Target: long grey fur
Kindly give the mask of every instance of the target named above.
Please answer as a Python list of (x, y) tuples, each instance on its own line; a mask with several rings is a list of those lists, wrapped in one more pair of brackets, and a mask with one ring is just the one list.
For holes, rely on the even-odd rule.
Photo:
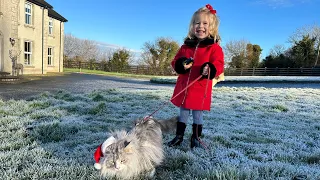
[(104, 177), (116, 177), (120, 179), (131, 179), (135, 177), (139, 176), (143, 174), (153, 176), (156, 166), (160, 165), (164, 158), (162, 137), (163, 133), (173, 132), (176, 128), (178, 117), (173, 117), (166, 120), (157, 120), (153, 118), (150, 118), (146, 120), (142, 119), (136, 121), (134, 126), (129, 132), (122, 130), (115, 131), (111, 134), (115, 139), (114, 143), (108, 146), (103, 153), (104, 157), (100, 161), (102, 165), (101, 174)]

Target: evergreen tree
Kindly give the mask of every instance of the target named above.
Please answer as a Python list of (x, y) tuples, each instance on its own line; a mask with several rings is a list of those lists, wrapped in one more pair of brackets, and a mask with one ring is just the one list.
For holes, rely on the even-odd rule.
[(296, 67), (311, 67), (314, 65), (314, 61), (316, 58), (315, 39), (316, 38), (310, 38), (309, 35), (305, 35), (307, 36), (303, 36), (302, 40), (299, 40), (301, 41), (295, 43), (295, 44), (292, 48), (291, 55), (293, 59), (295, 68)]
[(246, 47), (247, 52), (246, 61), (244, 64), (245, 64), (245, 67), (251, 68), (258, 67), (259, 63), (260, 57), (262, 50), (259, 45), (253, 45), (250, 43), (248, 44), (247, 45), (247, 49)]
[(129, 61), (131, 56), (129, 51), (125, 49), (121, 49), (113, 53), (113, 55), (109, 62), (109, 66), (110, 66), (112, 71), (123, 72), (128, 69), (129, 65)]
[(179, 49), (179, 44), (176, 42), (167, 38), (159, 38), (154, 42), (148, 42), (144, 44), (144, 46), (142, 56), (144, 60), (144, 61), (151, 69), (156, 75), (161, 75), (168, 74), (168, 72), (172, 70), (171, 66), (171, 62)]
[(230, 67), (237, 68), (244, 68), (246, 67), (245, 63), (246, 65), (246, 58), (244, 54), (245, 53), (241, 53), (241, 54), (233, 56), (230, 63), (229, 62)]
[(260, 62), (260, 58), (262, 51), (262, 50), (260, 46), (255, 44), (254, 46), (253, 44), (253, 55), (251, 61), (250, 61), (251, 63), (249, 67), (258, 67)]

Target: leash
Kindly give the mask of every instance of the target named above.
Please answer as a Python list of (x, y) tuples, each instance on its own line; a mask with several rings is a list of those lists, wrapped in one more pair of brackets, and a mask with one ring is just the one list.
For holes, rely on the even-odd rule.
[[(198, 135), (198, 123), (196, 126), (196, 137), (200, 144), (201, 144), (208, 152), (210, 148), (202, 141)], [(204, 95), (202, 103), (202, 106), (201, 110), (203, 107), (205, 98), (207, 97), (207, 91), (208, 85), (210, 78), (209, 79), (210, 75), (210, 68), (208, 68), (208, 76), (206, 86)], [(199, 116), (198, 118), (200, 118)]]
[(148, 116), (147, 115), (144, 119), (144, 121), (146, 121), (154, 114), (161, 109), (167, 105), (170, 101), (174, 99), (182, 93), (189, 87), (192, 85), (202, 77), (202, 75), (199, 76), (199, 77), (194, 80), (189, 84), (182, 90), (168, 101), (162, 104), (161, 106)]
[[(188, 85), (189, 81), (189, 80), (191, 73), (192, 68), (191, 67), (189, 74), (190, 72), (188, 79), (187, 86), (182, 90), (175, 96), (170, 99), (170, 100), (166, 102), (156, 110), (148, 116), (144, 118), (144, 121), (146, 121), (154, 114), (159, 110), (165, 106), (172, 100), (174, 99), (183, 92), (189, 87), (197, 81), (203, 76), (201, 75), (189, 84)], [(192, 57), (195, 57), (198, 47), (199, 43), (198, 43), (196, 47)]]
[[(201, 75), (198, 77), (189, 84), (182, 90), (168, 101), (164, 103), (157, 109), (149, 115), (144, 118), (144, 121), (146, 121), (151, 118), (154, 114), (164, 107), (169, 104), (170, 101), (174, 99), (182, 93), (189, 87), (192, 85), (202, 77), (202, 75)], [(205, 91), (202, 103), (202, 107), (203, 107), (205, 98), (207, 97), (207, 91), (210, 78), (210, 67), (208, 70), (208, 76)], [(202, 141), (201, 140), (198, 136), (198, 125), (197, 123), (196, 130), (196, 137), (200, 144), (208, 151), (209, 149), (209, 147)]]
[[(189, 84), (182, 90), (168, 101), (164, 103), (157, 109), (149, 115), (144, 118), (144, 121), (147, 121), (153, 115), (161, 109), (167, 105), (168, 105), (169, 102), (174, 99), (182, 93), (189, 87), (192, 85), (202, 77), (202, 75), (201, 75), (198, 77)], [(208, 76), (205, 91), (202, 103), (202, 107), (203, 107), (205, 98), (207, 97), (207, 91), (210, 78), (210, 67), (208, 70)], [(209, 147), (199, 138), (198, 133), (198, 125), (197, 123), (196, 130), (196, 137), (200, 144), (208, 151), (209, 149)]]
[[(189, 84), (188, 85), (191, 72), (191, 69), (190, 72), (188, 79), (187, 86), (177, 94), (168, 101), (162, 104), (161, 106), (148, 116), (147, 115), (144, 119), (144, 121), (147, 121), (153, 115), (161, 109), (167, 105), (168, 105), (168, 103), (174, 99), (182, 93), (189, 87), (192, 85), (202, 77), (202, 74), (194, 80)], [(210, 78), (210, 68), (208, 68), (208, 76), (205, 91), (202, 103), (202, 106), (201, 110), (203, 107), (205, 98), (207, 97), (207, 90)], [(203, 142), (201, 140), (198, 136), (198, 125), (197, 123), (196, 130), (196, 137), (200, 144), (208, 151), (209, 149), (207, 145)], [(199, 44), (199, 42), (196, 47), (195, 51), (193, 55), (194, 58)]]

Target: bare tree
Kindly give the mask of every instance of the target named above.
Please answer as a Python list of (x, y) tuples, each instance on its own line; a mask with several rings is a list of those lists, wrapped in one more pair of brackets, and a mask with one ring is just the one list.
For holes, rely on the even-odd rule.
[(251, 43), (247, 40), (243, 39), (240, 40), (232, 40), (226, 43), (226, 44), (224, 48), (224, 52), (226, 57), (225, 56), (226, 61), (231, 61), (232, 57), (237, 56), (247, 51), (246, 50), (247, 44)]
[(225, 48), (224, 46), (225, 60), (227, 63), (231, 63), (233, 59), (238, 59), (239, 57), (246, 56), (246, 52), (247, 44), (251, 43), (247, 40), (244, 39), (240, 40), (232, 40), (226, 43)]
[(76, 37), (71, 34), (67, 34), (65, 35), (64, 46), (64, 55), (70, 58), (72, 58), (79, 57), (85, 61), (91, 60), (93, 59), (98, 60), (100, 56), (101, 52), (101, 51), (97, 45), (98, 44), (96, 41), (85, 39), (80, 39)]
[(84, 39), (86, 40), (81, 40), (81, 43), (79, 49), (80, 49), (79, 54), (79, 56), (83, 57), (83, 59), (87, 61), (91, 59), (97, 59), (97, 56), (99, 51), (97, 45), (98, 44), (95, 41), (91, 40)]
[(307, 25), (303, 27), (297, 29), (289, 38), (289, 42), (293, 44), (294, 44), (300, 41), (303, 37), (308, 35), (311, 39), (314, 38), (315, 40), (315, 47), (317, 51), (317, 54), (314, 65), (315, 66), (317, 65), (319, 60), (320, 42), (320, 27), (316, 24), (312, 24), (314, 25)]
[(74, 57), (77, 55), (78, 47), (79, 49), (80, 39), (76, 37), (71, 34), (66, 34), (64, 38), (64, 55), (68, 57)]
[(274, 56), (272, 57), (277, 57), (286, 52), (286, 49), (284, 45), (276, 44), (278, 45), (274, 45), (273, 48), (270, 49), (269, 55)]
[(117, 50), (115, 49), (110, 49), (112, 48), (108, 49), (105, 49), (103, 52), (103, 56), (106, 61), (110, 61), (112, 59), (113, 55)]

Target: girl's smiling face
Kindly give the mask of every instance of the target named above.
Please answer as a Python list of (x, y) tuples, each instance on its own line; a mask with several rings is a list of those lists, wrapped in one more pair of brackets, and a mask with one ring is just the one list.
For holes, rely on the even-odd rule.
[(208, 37), (209, 35), (209, 20), (208, 15), (207, 15), (204, 13), (200, 13), (196, 15), (195, 20), (193, 26), (193, 31), (195, 36), (200, 40), (202, 40)]

